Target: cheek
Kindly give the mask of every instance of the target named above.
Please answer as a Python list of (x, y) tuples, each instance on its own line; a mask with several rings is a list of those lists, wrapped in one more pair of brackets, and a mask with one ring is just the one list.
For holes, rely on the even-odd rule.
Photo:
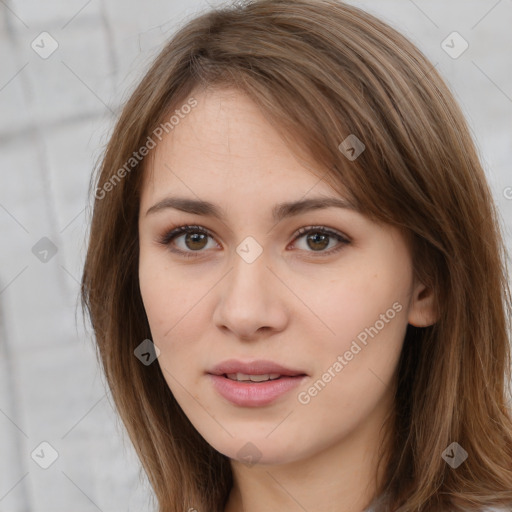
[(159, 274), (155, 269), (145, 268), (141, 268), (139, 275), (139, 283), (142, 299), (152, 334), (154, 338), (162, 338), (165, 333), (165, 328), (169, 329), (173, 319), (173, 312), (176, 311), (175, 296), (169, 289), (169, 285), (163, 277), (159, 279)]
[[(323, 334), (316, 337), (315, 343), (307, 347), (308, 356), (315, 362), (315, 376), (320, 379), (318, 389), (323, 389), (324, 383), (330, 389), (324, 394), (324, 399), (337, 401), (356, 409), (366, 402), (373, 403), (374, 398), (391, 382), (401, 351), (407, 325), (407, 303), (410, 284), (407, 271), (403, 264), (399, 269), (396, 264), (365, 265), (365, 261), (360, 259), (353, 271), (344, 273), (342, 278), (330, 281), (321, 293), (310, 288), (308, 295), (308, 303), (322, 321), (317, 332)], [(361, 272), (365, 268), (369, 268), (368, 272)]]
[(366, 329), (378, 322), (378, 327), (382, 326), (381, 314), (385, 316), (385, 320), (390, 320), (389, 325), (386, 321), (386, 331), (391, 323), (396, 323), (395, 318), (400, 317), (399, 324), (402, 320), (403, 315), (399, 315), (397, 310), (405, 311), (405, 304), (408, 299), (409, 284), (399, 276), (389, 270), (383, 268), (366, 273), (362, 272), (347, 272), (342, 279), (332, 280), (325, 286), (321, 288), (310, 288), (306, 295), (308, 305), (325, 327), (324, 331), (334, 343), (343, 343), (351, 340)]
[(199, 344), (207, 322), (211, 322), (211, 316), (207, 315), (202, 306), (202, 298), (212, 285), (205, 282), (201, 285), (194, 283), (186, 276), (187, 272), (180, 272), (179, 269), (169, 268), (168, 264), (158, 255), (141, 256), (139, 268), (139, 282), (141, 295), (151, 331), (152, 340), (160, 350), (159, 362), (163, 369), (169, 370), (164, 375), (167, 380), (170, 374), (178, 376), (189, 372), (184, 371), (194, 363), (198, 361), (200, 348)]
[(343, 288), (337, 286), (323, 310), (323, 319), (334, 332), (319, 338), (320, 342), (309, 345), (308, 350), (311, 361), (315, 361), (315, 375), (302, 390), (299, 402), (311, 413), (322, 417), (326, 428), (337, 429), (342, 425), (346, 432), (355, 427), (377, 407), (390, 387), (400, 357), (407, 324), (406, 310), (399, 289), (372, 277), (369, 281), (353, 280), (351, 285)]
[(187, 311), (191, 311), (198, 298), (194, 287), (188, 286), (186, 277), (176, 269), (171, 268), (165, 258), (165, 254), (153, 253), (150, 249), (141, 250), (139, 268), (139, 285), (142, 299), (151, 329), (154, 336), (162, 338), (182, 317), (186, 318)]

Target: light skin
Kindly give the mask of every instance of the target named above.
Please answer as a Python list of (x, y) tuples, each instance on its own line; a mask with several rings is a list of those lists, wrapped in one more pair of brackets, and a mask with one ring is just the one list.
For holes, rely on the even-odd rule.
[[(297, 511), (362, 512), (376, 490), (375, 469), (383, 422), (393, 406), (392, 387), (407, 325), (425, 326), (434, 323), (432, 292), (414, 279), (410, 248), (401, 233), (391, 226), (378, 224), (353, 209), (333, 207), (311, 210), (276, 221), (271, 216), (275, 204), (318, 197), (344, 198), (321, 178), (325, 170), (296, 156), (250, 99), (234, 89), (224, 89), (192, 94), (199, 104), (154, 148), (141, 196), (139, 223), (140, 256), (139, 271), (140, 287), (154, 342), (160, 350), (158, 361), (169, 387), (193, 425), (210, 445), (230, 458), (235, 482), (224, 512)], [(303, 370), (308, 376), (300, 387), (259, 408), (232, 405), (213, 388), (206, 372), (219, 362), (230, 359), (268, 359), (290, 368)], [(225, 212), (224, 220), (165, 207), (147, 214), (149, 208), (169, 196), (209, 201)], [(401, 307), (367, 343), (338, 373), (332, 369), (334, 363), (349, 350), (352, 342), (398, 303)], [(166, 246), (158, 241), (172, 228), (185, 225), (200, 226), (210, 233), (203, 239), (180, 233)], [(263, 251), (251, 264), (238, 254), (236, 248), (250, 235)], [(297, 394), (308, 391), (331, 367), (331, 380), (305, 404), (300, 402)], [(255, 464), (245, 464), (239, 451), (250, 441), (261, 454)], [(333, 234), (322, 239), (317, 227), (333, 231), (349, 241), (340, 243)], [(295, 233), (302, 227), (315, 227), (309, 235)], [(189, 257), (170, 250), (180, 250), (193, 256)]]

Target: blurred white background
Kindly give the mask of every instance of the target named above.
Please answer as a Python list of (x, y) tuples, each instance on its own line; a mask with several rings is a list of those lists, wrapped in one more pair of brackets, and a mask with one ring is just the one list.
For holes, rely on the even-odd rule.
[[(89, 335), (85, 334), (77, 302), (88, 224), (86, 208), (89, 179), (121, 106), (167, 38), (196, 13), (221, 2), (160, 0), (139, 1), (131, 0), (0, 0), (0, 226), (2, 237), (0, 256), (0, 512), (109, 512), (154, 510), (149, 490), (134, 452), (111, 408)], [(355, 4), (381, 17), (414, 41), (424, 51), (451, 86), (471, 125), (505, 227), (508, 250), (512, 253), (512, 59), (512, 0), (351, 0)]]

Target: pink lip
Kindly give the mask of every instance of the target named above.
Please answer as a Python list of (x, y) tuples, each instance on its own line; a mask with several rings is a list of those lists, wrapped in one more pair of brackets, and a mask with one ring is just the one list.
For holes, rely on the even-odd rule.
[(307, 375), (303, 370), (290, 369), (268, 360), (257, 360), (246, 362), (234, 359), (230, 359), (222, 362), (212, 368), (208, 373), (215, 375), (221, 375), (233, 373), (242, 373), (250, 375), (258, 375), (276, 373), (286, 376), (292, 376)]
[[(208, 374), (216, 390), (226, 399), (236, 405), (246, 407), (255, 407), (267, 405), (282, 395), (299, 385), (307, 375), (303, 371), (290, 369), (269, 361), (259, 360), (245, 363), (237, 360), (228, 360), (215, 366)], [(251, 375), (274, 374), (281, 374), (281, 378), (262, 382), (240, 382), (229, 379), (226, 374), (241, 373)]]
[(246, 407), (255, 407), (267, 405), (272, 402), (280, 396), (299, 385), (306, 376), (284, 377), (271, 381), (247, 383), (248, 382), (238, 382), (223, 376), (209, 374), (215, 389), (225, 398), (236, 405)]

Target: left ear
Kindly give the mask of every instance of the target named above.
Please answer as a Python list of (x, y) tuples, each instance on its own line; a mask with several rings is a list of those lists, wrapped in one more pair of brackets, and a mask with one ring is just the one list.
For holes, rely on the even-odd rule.
[(411, 298), (411, 302), (408, 314), (408, 323), (417, 327), (427, 327), (434, 324), (437, 320), (434, 307), (435, 303), (435, 297), (432, 289), (426, 287), (423, 283), (418, 282), (415, 287)]

